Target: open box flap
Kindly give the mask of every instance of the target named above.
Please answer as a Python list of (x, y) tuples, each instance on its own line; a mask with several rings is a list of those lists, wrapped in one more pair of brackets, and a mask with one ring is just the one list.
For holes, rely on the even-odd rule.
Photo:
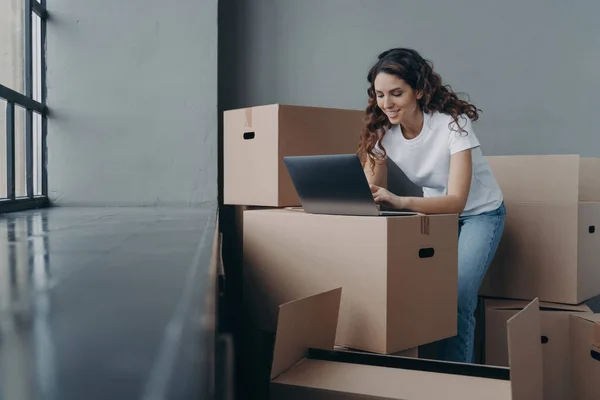
[(600, 350), (600, 321), (598, 321), (594, 323), (594, 347), (597, 349), (595, 350)]
[(581, 318), (585, 320), (589, 321), (593, 323), (600, 323), (600, 313), (587, 313), (585, 314), (576, 314), (575, 317)]
[(592, 346), (596, 351), (600, 351), (600, 313), (587, 313), (583, 314), (572, 314), (572, 319), (577, 317), (594, 324), (594, 333), (592, 339)]
[(309, 348), (330, 349), (334, 347), (341, 297), (342, 288), (337, 288), (332, 290), (286, 303), (279, 307), (278, 321), (275, 341), (271, 374), (271, 379), (274, 379), (292, 367), (305, 356)]
[(580, 317), (594, 324), (593, 337), (592, 339), (593, 341), (592, 345), (596, 351), (600, 351), (600, 314), (596, 313), (592, 314), (585, 314)]
[[(485, 299), (485, 304), (486, 310), (520, 310), (527, 306), (529, 302), (522, 300)], [(554, 311), (577, 312), (591, 312), (591, 309), (585, 304), (574, 305), (544, 302), (539, 302), (539, 311)]]
[(507, 333), (511, 382), (512, 400), (543, 400), (543, 363), (541, 341), (541, 321), (539, 309), (539, 300), (537, 297), (521, 311), (507, 321)]

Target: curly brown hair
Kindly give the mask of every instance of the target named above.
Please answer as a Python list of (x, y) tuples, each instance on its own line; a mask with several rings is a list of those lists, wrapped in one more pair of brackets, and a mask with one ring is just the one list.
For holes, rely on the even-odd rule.
[[(357, 151), (364, 165), (368, 158), (373, 169), (377, 159), (382, 160), (386, 155), (386, 150), (380, 142), (381, 154), (375, 154), (374, 150), (377, 142), (381, 140), (391, 126), (387, 117), (378, 106), (374, 85), (375, 78), (381, 72), (394, 75), (405, 81), (413, 90), (422, 92), (422, 96), (418, 103), (421, 109), (428, 113), (436, 111), (450, 115), (461, 131), (465, 132), (458, 123), (458, 118), (464, 114), (474, 121), (479, 118), (478, 109), (472, 104), (467, 101), (459, 99), (457, 94), (453, 91), (449, 85), (443, 85), (440, 75), (433, 70), (433, 62), (424, 59), (416, 50), (405, 48), (393, 48), (382, 53), (378, 56), (378, 60), (369, 70), (367, 78), (369, 83), (368, 94), (368, 105), (366, 109), (365, 124), (361, 135), (359, 147)], [(450, 122), (449, 129), (453, 129)]]

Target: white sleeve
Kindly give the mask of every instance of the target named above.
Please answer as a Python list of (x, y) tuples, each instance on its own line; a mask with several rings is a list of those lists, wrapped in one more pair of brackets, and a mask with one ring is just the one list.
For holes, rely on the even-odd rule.
[(377, 157), (383, 157), (383, 151), (380, 146), (381, 136), (381, 131), (379, 131), (378, 134), (379, 137), (376, 143), (375, 144), (373, 151)]
[(378, 140), (375, 145), (373, 152), (377, 157), (382, 157), (383, 155), (383, 151), (380, 146), (379, 143), (380, 141)]
[(458, 119), (460, 129), (456, 127), (456, 123), (452, 120), (451, 127), (454, 129), (450, 129), (449, 136), (449, 149), (451, 155), (461, 151), (478, 147), (480, 144), (473, 130), (471, 120), (465, 115), (461, 115)]

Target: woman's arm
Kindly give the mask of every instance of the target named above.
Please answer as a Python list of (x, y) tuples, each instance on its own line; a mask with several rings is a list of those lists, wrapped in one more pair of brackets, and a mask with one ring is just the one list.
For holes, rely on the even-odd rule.
[(471, 150), (469, 149), (451, 155), (448, 188), (448, 194), (444, 196), (424, 198), (418, 197), (403, 197), (395, 195), (378, 185), (372, 183), (371, 188), (376, 202), (385, 204), (396, 209), (407, 209), (426, 214), (462, 213), (466, 204), (470, 189), (472, 172), (472, 163)]

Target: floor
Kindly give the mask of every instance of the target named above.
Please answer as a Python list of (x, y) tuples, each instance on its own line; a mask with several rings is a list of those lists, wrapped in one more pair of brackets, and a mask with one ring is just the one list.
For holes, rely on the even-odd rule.
[(0, 215), (0, 400), (57, 399), (177, 399), (200, 398), (204, 386), (197, 376), (206, 376), (206, 349), (201, 346), (206, 338), (201, 327), (209, 264), (215, 227), (215, 209), (87, 208), (52, 208), (42, 210)]

